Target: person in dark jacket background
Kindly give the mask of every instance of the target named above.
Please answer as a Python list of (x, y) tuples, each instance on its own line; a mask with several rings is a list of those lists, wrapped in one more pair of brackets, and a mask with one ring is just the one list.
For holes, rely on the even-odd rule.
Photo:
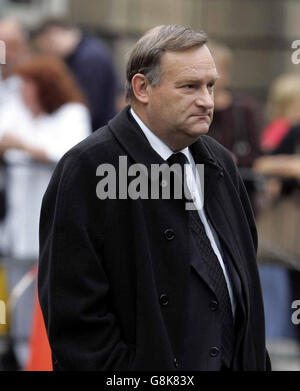
[(116, 100), (119, 88), (118, 79), (114, 67), (111, 54), (109, 49), (102, 40), (82, 31), (78, 28), (60, 19), (52, 18), (43, 22), (34, 32), (34, 37), (35, 43), (38, 49), (45, 53), (54, 55), (64, 59), (77, 80), (88, 101), (91, 112), (93, 131), (105, 125), (116, 113)]
[[(229, 151), (207, 135), (213, 114), (213, 90), (218, 74), (212, 57), (206, 45), (206, 34), (178, 25), (156, 27), (145, 34), (135, 45), (127, 64), (127, 98), (130, 104), (104, 127), (70, 150), (58, 164), (43, 200), (40, 225), (39, 297), (50, 343), (54, 370), (256, 370), (264, 371), (271, 368), (265, 344), (264, 312), (256, 260), (257, 236), (253, 215), (245, 188)], [(170, 192), (168, 197), (163, 197), (164, 191), (177, 177), (188, 191), (179, 197)], [(160, 189), (159, 197), (152, 197), (152, 187)], [(157, 176), (151, 172), (158, 165), (162, 170)], [(205, 189), (197, 185), (203, 178)], [(192, 208), (187, 207), (187, 199), (192, 200)], [(204, 166), (204, 177), (197, 169)], [(151, 184), (151, 197), (146, 191)]]

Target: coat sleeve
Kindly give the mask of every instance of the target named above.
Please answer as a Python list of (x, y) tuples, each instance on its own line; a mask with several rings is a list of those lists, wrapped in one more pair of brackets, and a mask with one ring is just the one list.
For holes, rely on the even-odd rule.
[(266, 371), (270, 372), (271, 370), (272, 372), (272, 367), (270, 357), (268, 351), (266, 351)]
[[(248, 197), (247, 192), (244, 185), (242, 180), (239, 174), (237, 172), (238, 178), (239, 193), (246, 215), (248, 220), (249, 226), (253, 240), (254, 247), (256, 252), (257, 252), (258, 241), (258, 237), (257, 232), (255, 221), (252, 209), (251, 204)], [(271, 371), (272, 369), (271, 365), (271, 361), (267, 350), (265, 350), (266, 361), (265, 365), (266, 367), (266, 371)], [(259, 280), (259, 275), (257, 271), (257, 277)]]
[(208, 136), (204, 136), (205, 143), (211, 154), (217, 156), (222, 166), (226, 169), (237, 192), (242, 204), (248, 223), (252, 238), (255, 251), (257, 251), (257, 246), (258, 242), (256, 226), (253, 212), (246, 188), (244, 184), (238, 169), (232, 158), (231, 153), (225, 148), (210, 137)]
[(105, 229), (105, 216), (103, 212), (102, 202), (96, 198), (96, 172), (87, 161), (88, 159), (82, 157), (74, 158), (74, 153), (70, 153), (58, 164), (43, 200), (40, 222), (40, 255), (38, 281), (39, 297), (51, 348), (54, 368), (61, 370), (129, 370), (135, 354), (133, 346), (128, 346), (123, 340), (118, 324), (118, 320), (109, 304), (109, 284), (105, 271), (102, 253), (103, 233)]
[(258, 242), (258, 237), (255, 220), (252, 207), (249, 198), (248, 194), (242, 179), (239, 173), (237, 171), (238, 183), (239, 195), (246, 215), (251, 233), (255, 250), (255, 252), (257, 252)]

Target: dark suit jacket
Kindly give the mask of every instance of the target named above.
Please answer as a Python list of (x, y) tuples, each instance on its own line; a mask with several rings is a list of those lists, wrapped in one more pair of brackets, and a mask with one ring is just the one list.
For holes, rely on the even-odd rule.
[[(150, 169), (150, 163), (164, 163), (160, 156), (153, 150), (139, 129), (131, 123), (127, 107), (104, 127), (70, 150), (58, 164), (43, 200), (40, 225), (39, 297), (52, 350), (54, 369), (81, 370), (172, 370), (188, 369), (182, 349), (182, 342), (185, 337), (190, 276), (189, 235), (186, 212), (175, 200), (112, 199), (100, 200), (96, 195), (96, 186), (100, 179), (96, 175), (96, 168), (103, 163), (109, 163), (118, 168), (120, 156), (127, 156), (129, 164), (142, 163)], [(210, 220), (229, 252), (239, 276), (243, 290), (246, 316), (241, 348), (242, 370), (266, 370), (266, 360), (264, 312), (256, 258), (257, 234), (250, 205), (242, 182), (229, 152), (208, 136), (203, 136), (190, 147), (196, 162), (205, 164), (205, 207)], [(204, 320), (207, 313), (207, 303), (200, 303), (199, 308)], [(203, 341), (210, 327), (209, 323), (201, 330)]]

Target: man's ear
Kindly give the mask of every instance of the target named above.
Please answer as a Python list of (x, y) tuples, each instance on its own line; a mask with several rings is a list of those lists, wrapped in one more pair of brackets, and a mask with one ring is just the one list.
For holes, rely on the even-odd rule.
[(133, 76), (133, 77), (131, 82), (133, 91), (136, 99), (140, 102), (144, 104), (148, 103), (149, 98), (148, 95), (148, 91), (149, 83), (147, 79), (143, 74), (139, 73), (138, 73)]

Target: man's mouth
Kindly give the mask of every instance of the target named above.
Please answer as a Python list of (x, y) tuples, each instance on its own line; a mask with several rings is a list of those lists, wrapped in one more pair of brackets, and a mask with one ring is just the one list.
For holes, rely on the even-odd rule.
[(196, 114), (192, 116), (200, 119), (205, 119), (210, 120), (210, 115), (208, 114)]

